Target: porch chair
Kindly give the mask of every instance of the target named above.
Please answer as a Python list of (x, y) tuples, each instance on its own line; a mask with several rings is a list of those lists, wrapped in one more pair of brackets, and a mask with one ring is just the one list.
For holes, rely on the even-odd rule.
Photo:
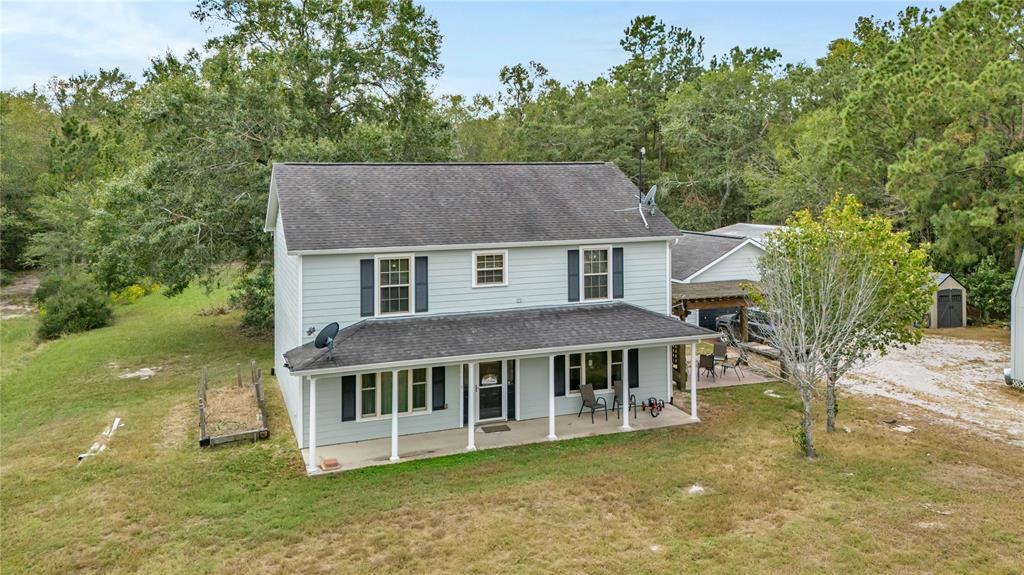
[(716, 379), (715, 368), (715, 359), (713, 355), (707, 354), (703, 354), (699, 356), (698, 368), (698, 375), (702, 372), (706, 373), (711, 376), (713, 380)]
[(724, 341), (716, 341), (714, 343), (713, 354), (715, 362), (722, 363), (726, 361), (728, 356), (728, 344)]
[(595, 395), (592, 384), (585, 384), (580, 387), (580, 391), (582, 399), (582, 404), (578, 415), (578, 419), (586, 407), (590, 409), (592, 424), (594, 423), (594, 414), (597, 409), (603, 409), (606, 421), (608, 419), (606, 399), (604, 397), (598, 398)]
[[(616, 412), (617, 418), (621, 418), (620, 410), (625, 405), (623, 399), (623, 384), (621, 380), (617, 380), (613, 381), (614, 395), (612, 410)], [(632, 408), (634, 411), (634, 419), (637, 419), (637, 403), (635, 394), (630, 394), (627, 409)]]
[(731, 359), (727, 359), (721, 363), (722, 376), (724, 377), (728, 369), (732, 369), (737, 376), (738, 379), (742, 380), (743, 376), (743, 372), (741, 367), (744, 362), (743, 358), (739, 356)]

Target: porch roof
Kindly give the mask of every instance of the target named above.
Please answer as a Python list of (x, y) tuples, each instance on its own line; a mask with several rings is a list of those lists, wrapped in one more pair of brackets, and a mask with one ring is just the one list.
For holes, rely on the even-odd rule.
[(603, 347), (669, 344), (718, 336), (715, 332), (685, 323), (674, 317), (660, 314), (623, 302), (612, 302), (471, 313), (409, 316), (401, 318), (370, 318), (342, 329), (335, 338), (333, 354), (308, 343), (284, 353), (286, 364), (293, 374), (311, 375), (369, 368), (383, 368), (414, 364), (428, 364), (439, 360), (466, 361), (503, 354), (526, 354)]

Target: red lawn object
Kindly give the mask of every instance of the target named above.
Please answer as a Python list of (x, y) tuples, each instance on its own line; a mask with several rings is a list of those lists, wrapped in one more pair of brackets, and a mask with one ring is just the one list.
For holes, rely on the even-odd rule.
[(647, 410), (650, 409), (651, 417), (658, 417), (658, 416), (664, 408), (664, 400), (659, 400), (651, 396), (647, 401), (643, 402), (640, 404), (643, 410)]

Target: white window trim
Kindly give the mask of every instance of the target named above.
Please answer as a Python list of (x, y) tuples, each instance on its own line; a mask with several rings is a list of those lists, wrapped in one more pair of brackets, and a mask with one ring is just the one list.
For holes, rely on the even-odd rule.
[[(382, 380), (379, 374), (392, 371), (390, 370), (381, 370), (379, 371), (366, 371), (355, 374), (357, 387), (356, 394), (356, 422), (365, 422), (387, 420), (391, 419), (391, 413), (381, 414), (382, 388)], [(410, 372), (406, 384), (408, 388), (407, 393), (408, 401), (412, 401), (413, 386), (412, 369), (426, 369), (426, 409), (411, 410), (398, 413), (399, 418), (420, 416), (432, 413), (433, 366), (416, 366), (397, 370)], [(364, 416), (362, 412), (362, 375), (374, 375), (376, 385), (375, 404), (375, 416)]]
[[(399, 317), (411, 315), (415, 315), (415, 286), (416, 282), (415, 271), (415, 258), (413, 253), (405, 253), (401, 254), (379, 254), (374, 257), (374, 317)], [(397, 312), (381, 313), (381, 292), (382, 286), (380, 282), (380, 260), (408, 259), (409, 263), (409, 292), (408, 311), (404, 312)]]
[[(506, 287), (508, 284), (508, 273), (509, 269), (508, 256), (508, 250), (480, 250), (471, 252), (471, 260), (472, 276), (471, 281), (472, 288)], [(478, 256), (486, 256), (489, 255), (501, 255), (503, 264), (502, 273), (503, 283), (489, 283), (481, 284), (477, 282), (478, 275), (477, 260)]]
[[(565, 363), (565, 382), (566, 396), (581, 396), (581, 391), (572, 391), (570, 388), (570, 355), (577, 354), (581, 354), (581, 386), (586, 384), (586, 353), (600, 353), (603, 351), (608, 355), (607, 372), (607, 380), (609, 385), (607, 389), (599, 390), (594, 390), (595, 395), (608, 394), (614, 393), (613, 380), (613, 360), (612, 352), (619, 349), (609, 349), (607, 350), (595, 350), (567, 353)], [(627, 374), (623, 374), (623, 378), (627, 379)], [(620, 360), (619, 365), (623, 365), (624, 362)]]
[[(596, 302), (609, 301), (613, 299), (613, 287), (612, 283), (614, 275), (613, 262), (613, 250), (611, 245), (592, 245), (590, 246), (579, 246), (579, 290), (580, 302)], [(607, 252), (608, 269), (607, 274), (607, 293), (606, 297), (600, 298), (585, 298), (585, 251), (603, 250)]]

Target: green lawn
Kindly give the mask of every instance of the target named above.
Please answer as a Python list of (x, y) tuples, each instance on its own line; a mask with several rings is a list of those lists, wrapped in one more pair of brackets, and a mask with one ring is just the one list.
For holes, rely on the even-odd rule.
[[(481, 452), (313, 478), (305, 477), (275, 385), (268, 388), (272, 438), (259, 444), (199, 450), (193, 399), (199, 366), (209, 365), (216, 376), (227, 379), (235, 362), (256, 358), (269, 373), (271, 342), (238, 335), (235, 315), (197, 315), (198, 311), (223, 303), (225, 294), (190, 290), (176, 300), (153, 295), (119, 309), (115, 326), (36, 346), (30, 319), (3, 321), (0, 402), (0, 463), (3, 573), (130, 572), (502, 572), (677, 573), (685, 571), (734, 572), (1020, 572), (1024, 548), (1024, 452), (934, 423), (904, 406), (843, 398), (840, 423), (853, 431), (820, 438), (820, 460), (803, 461), (790, 437), (798, 418), (796, 395), (780, 384), (714, 390), (701, 394), (702, 425)], [(76, 466), (76, 458), (116, 415), (126, 422), (104, 454)], [(898, 434), (882, 423), (900, 411), (914, 415), (915, 434)], [(152, 380), (118, 379), (119, 373), (143, 367), (162, 367)], [(687, 493), (697, 482), (707, 489), (702, 495)], [(784, 397), (776, 400), (763, 394), (769, 386)]]

